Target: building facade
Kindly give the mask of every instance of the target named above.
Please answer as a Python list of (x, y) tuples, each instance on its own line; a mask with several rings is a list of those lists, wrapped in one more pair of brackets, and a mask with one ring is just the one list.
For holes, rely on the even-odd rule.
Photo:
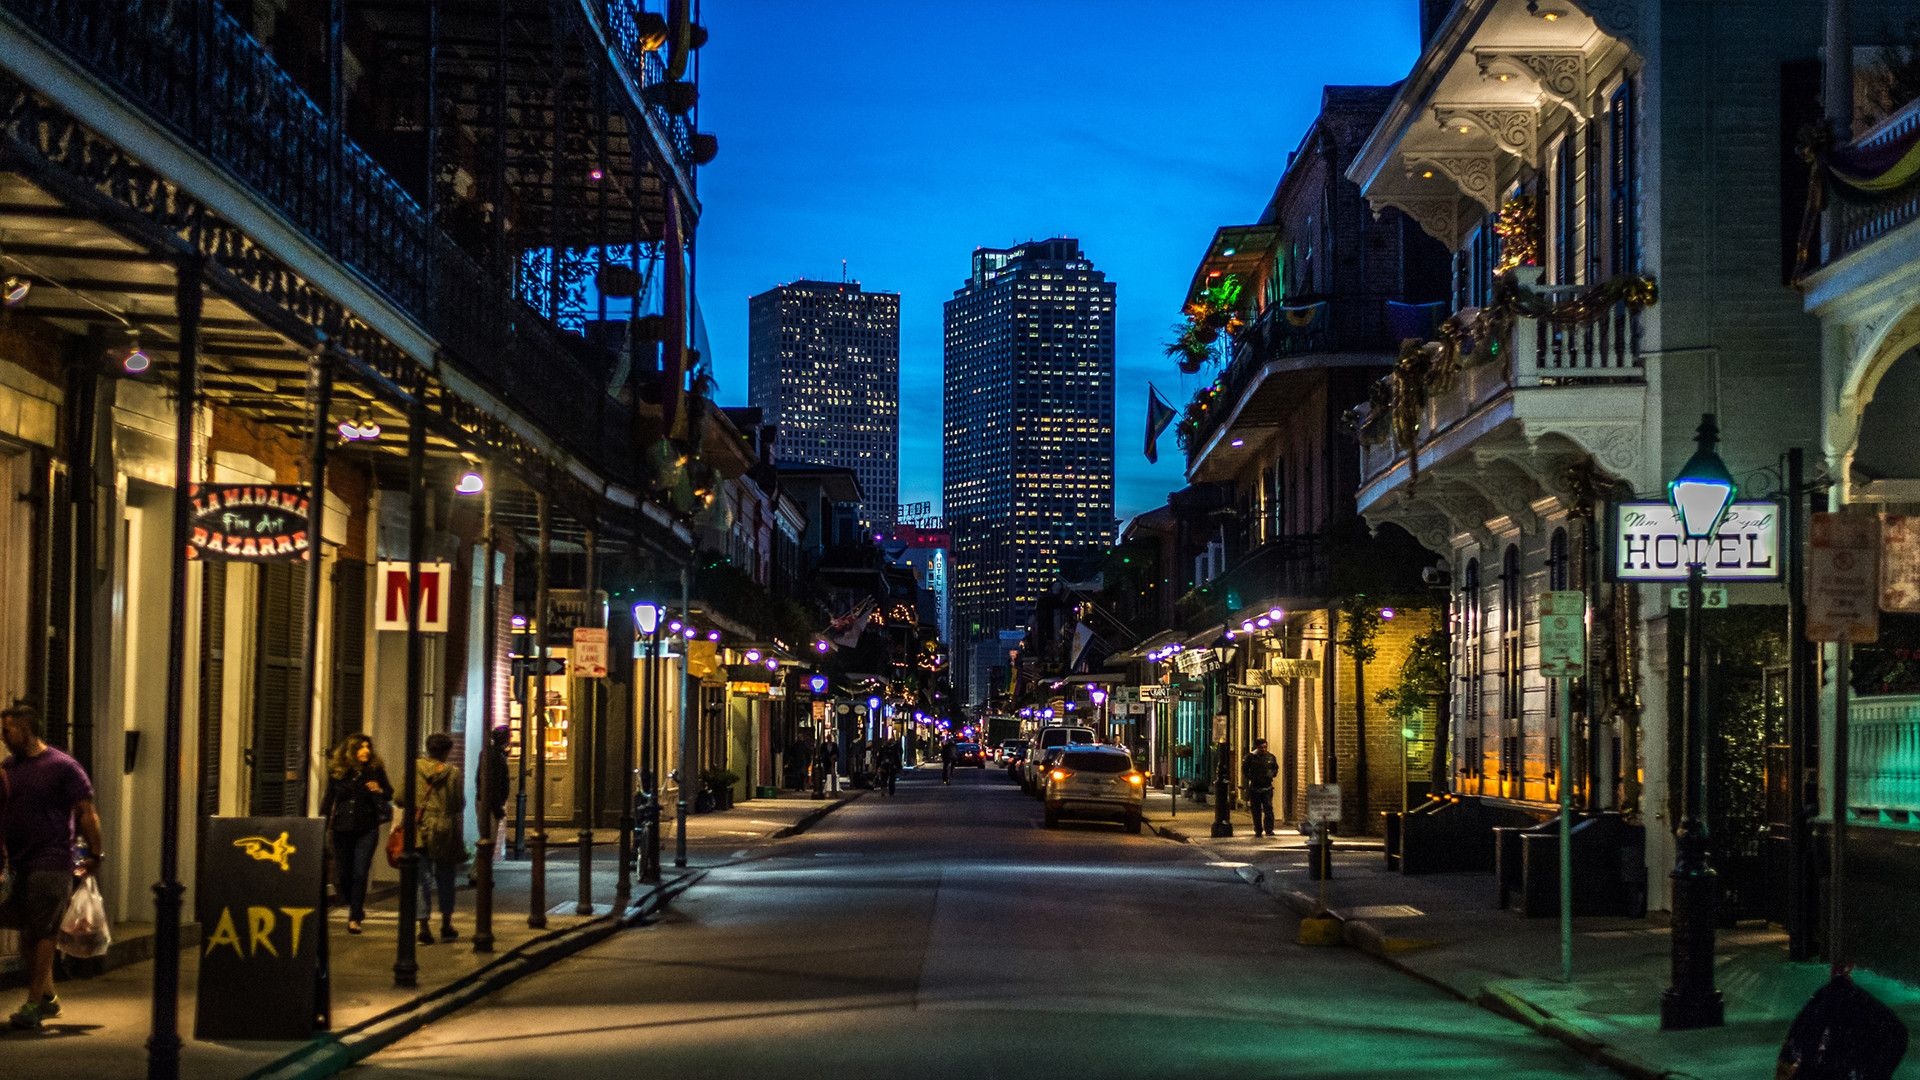
[(944, 511), (953, 536), (952, 601), (956, 655), (971, 663), (973, 642), (993, 639), (999, 630), (1024, 626), (1068, 551), (1110, 545), (1114, 536), (1114, 284), (1087, 259), (1074, 239), (1056, 238), (1007, 248), (975, 250), (969, 278), (945, 306)]
[(897, 513), (899, 482), (899, 294), (864, 291), (858, 282), (833, 283), (803, 280), (772, 288), (749, 299), (749, 392), (752, 405), (761, 409), (766, 422), (778, 428), (777, 454), (782, 461), (851, 468), (858, 475), (863, 495), (860, 511), (867, 526), (880, 530), (892, 525)]

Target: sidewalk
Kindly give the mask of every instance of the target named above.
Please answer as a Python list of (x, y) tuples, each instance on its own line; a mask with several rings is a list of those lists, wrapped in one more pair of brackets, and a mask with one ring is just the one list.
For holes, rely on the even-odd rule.
[[(1726, 998), (1726, 1025), (1720, 1029), (1667, 1033), (1659, 1030), (1659, 998), (1670, 980), (1669, 930), (1661, 914), (1648, 919), (1585, 917), (1575, 919), (1573, 983), (1561, 983), (1558, 919), (1526, 919), (1496, 907), (1492, 874), (1477, 873), (1404, 876), (1386, 869), (1379, 841), (1336, 839), (1332, 878), (1324, 883), (1326, 907), (1343, 923), (1344, 940), (1400, 970), (1547, 1034), (1628, 1076), (1741, 1080), (1772, 1075), (1781, 1042), (1794, 1015), (1828, 976), (1825, 964), (1787, 962), (1784, 934), (1769, 927), (1745, 926), (1719, 932), (1717, 985)], [(1235, 838), (1215, 840), (1205, 836), (1211, 810), (1182, 802), (1177, 819), (1148, 811), (1156, 829), (1190, 830), (1192, 844), (1303, 915), (1318, 910), (1321, 883), (1308, 880), (1305, 838), (1283, 834), (1276, 841), (1241, 839), (1252, 830), (1244, 815), (1235, 815)], [(1857, 971), (1855, 981), (1898, 1012), (1911, 1030), (1920, 1033), (1920, 988)], [(1920, 1059), (1911, 1051), (1896, 1076), (1920, 1080)]]
[[(418, 1008), (425, 1000), (466, 983), (483, 982), (482, 994), (513, 964), (503, 964), (485, 980), (472, 979), (484, 967), (515, 955), (534, 956), (536, 965), (605, 936), (584, 934), (583, 928), (613, 932), (612, 907), (617, 880), (618, 832), (610, 829), (596, 832), (591, 871), (592, 915), (577, 915), (580, 873), (575, 831), (550, 830), (546, 878), (546, 928), (528, 928), (531, 863), (511, 860), (495, 865), (494, 953), (477, 955), (472, 948), (474, 893), (463, 877), (454, 920), (461, 937), (453, 942), (417, 946), (418, 987), (402, 989), (392, 984), (398, 929), (397, 896), (370, 905), (363, 935), (346, 934), (344, 907), (328, 913), (333, 1032), (314, 1041), (329, 1042), (370, 1021)], [(145, 1077), (153, 962), (144, 958), (96, 977), (63, 982), (59, 987), (65, 1013), (38, 1034), (0, 1031), (0, 1076), (32, 1076), (45, 1069), (56, 1046), (63, 1074), (105, 1079)], [(662, 822), (662, 886), (633, 884), (634, 903), (650, 908), (706, 869), (746, 856), (753, 848), (798, 831), (862, 793), (842, 792), (838, 798), (816, 800), (794, 793), (737, 804), (732, 810), (689, 817), (687, 869), (675, 869), (673, 822)], [(246, 1077), (310, 1044), (298, 1042), (201, 1042), (192, 1037), (199, 949), (189, 948), (181, 956), (179, 1030), (185, 1042), (180, 1073), (198, 1080)], [(125, 924), (115, 928), (116, 937), (142, 952), (138, 939), (152, 928)], [(21, 990), (0, 991), (10, 1013)]]

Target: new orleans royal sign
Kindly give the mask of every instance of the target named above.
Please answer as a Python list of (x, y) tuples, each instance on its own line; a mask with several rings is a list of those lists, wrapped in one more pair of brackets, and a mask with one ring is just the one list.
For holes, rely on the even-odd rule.
[(194, 485), (190, 488), (192, 515), (188, 545), (188, 558), (211, 558), (254, 562), (299, 561), (308, 557), (309, 489), (292, 485)]

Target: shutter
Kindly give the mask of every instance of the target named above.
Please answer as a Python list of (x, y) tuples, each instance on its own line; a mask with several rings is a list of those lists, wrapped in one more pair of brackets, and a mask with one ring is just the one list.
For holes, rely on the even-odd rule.
[(334, 565), (332, 590), (333, 603), (330, 665), (332, 669), (330, 745), (338, 745), (347, 735), (365, 731), (364, 705), (368, 572), (365, 562), (341, 559)]
[(301, 636), (305, 610), (304, 566), (297, 563), (269, 563), (260, 565), (253, 729), (252, 814), (259, 816), (290, 816), (305, 812), (301, 780), (304, 751), (301, 736)]
[(202, 657), (200, 667), (198, 808), (203, 818), (219, 815), (223, 732), (225, 619), (227, 596), (227, 565), (221, 560), (207, 560), (202, 563), (202, 584), (201, 627)]

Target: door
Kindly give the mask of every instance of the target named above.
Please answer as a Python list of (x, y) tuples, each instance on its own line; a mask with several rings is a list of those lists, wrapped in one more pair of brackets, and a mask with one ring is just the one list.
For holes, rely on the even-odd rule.
[(295, 563), (262, 563), (259, 574), (253, 715), (248, 763), (250, 767), (250, 813), (256, 816), (297, 816), (305, 813), (302, 687), (302, 640), (306, 602), (303, 566)]

